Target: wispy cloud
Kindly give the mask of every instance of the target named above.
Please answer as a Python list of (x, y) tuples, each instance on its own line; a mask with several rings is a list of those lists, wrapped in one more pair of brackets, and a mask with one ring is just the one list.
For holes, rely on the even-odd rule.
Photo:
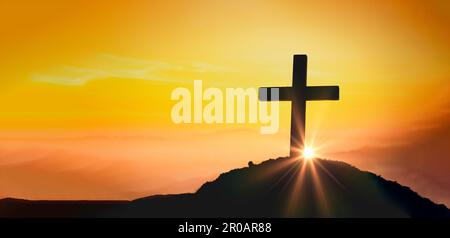
[(228, 72), (232, 70), (228, 67), (215, 65), (204, 62), (193, 62), (171, 63), (161, 61), (149, 60), (120, 56), (109, 54), (99, 54), (90, 64), (81, 66), (67, 65), (59, 66), (48, 72), (41, 72), (30, 75), (32, 80), (38, 82), (56, 84), (68, 86), (82, 86), (92, 80), (111, 78), (124, 78), (171, 82), (183, 82), (186, 80), (181, 78), (172, 76), (168, 76), (167, 72), (209, 73), (212, 72)]
[(57, 75), (53, 74), (52, 75), (44, 74), (34, 74), (31, 76), (33, 81), (47, 83), (64, 85), (71, 86), (81, 86), (85, 84), (87, 82), (95, 77), (91, 76), (73, 77), (69, 77), (61, 75)]

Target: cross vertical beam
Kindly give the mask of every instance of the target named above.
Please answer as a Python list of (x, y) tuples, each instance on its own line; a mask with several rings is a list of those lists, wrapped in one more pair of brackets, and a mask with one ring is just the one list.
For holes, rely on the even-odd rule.
[(292, 102), (291, 105), (291, 118), (290, 157), (294, 158), (300, 156), (300, 151), (302, 151), (304, 147), (305, 135), (306, 115), (306, 100), (305, 100), (307, 85), (306, 81), (307, 77), (307, 55), (294, 55), (293, 68), (293, 81), (291, 93), (290, 97)]

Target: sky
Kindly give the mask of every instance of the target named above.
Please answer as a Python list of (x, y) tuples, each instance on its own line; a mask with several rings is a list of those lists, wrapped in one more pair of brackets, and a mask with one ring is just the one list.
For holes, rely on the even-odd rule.
[(272, 135), (260, 135), (258, 124), (173, 124), (170, 114), (174, 101), (170, 100), (171, 91), (178, 87), (192, 88), (194, 79), (202, 79), (204, 87), (234, 87), (287, 86), (292, 84), (292, 55), (308, 54), (308, 85), (340, 85), (340, 101), (307, 102), (306, 143), (315, 147), (320, 157), (344, 161), (405, 185), (434, 201), (450, 206), (450, 109), (450, 4), (446, 1), (251, 1), (192, 0), (188, 1), (44, 1), (35, 2), (19, 1), (0, 2), (0, 196), (33, 199), (132, 199), (151, 194), (193, 192), (203, 183), (230, 169), (247, 166), (248, 161), (259, 162), (289, 154), (290, 105), (287, 101), (280, 104), (280, 131)]

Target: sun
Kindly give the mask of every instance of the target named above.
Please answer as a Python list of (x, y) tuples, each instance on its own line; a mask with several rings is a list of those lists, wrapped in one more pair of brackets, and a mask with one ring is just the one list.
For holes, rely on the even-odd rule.
[(303, 158), (308, 160), (312, 160), (314, 158), (315, 154), (315, 152), (313, 148), (309, 147), (305, 147), (305, 149), (303, 151)]

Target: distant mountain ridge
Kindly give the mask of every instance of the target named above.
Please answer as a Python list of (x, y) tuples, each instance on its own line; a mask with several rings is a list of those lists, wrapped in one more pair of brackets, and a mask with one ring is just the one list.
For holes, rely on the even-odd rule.
[(343, 162), (320, 159), (309, 162), (282, 157), (282, 158), (268, 160), (257, 165), (249, 162), (249, 167), (232, 170), (222, 174), (213, 181), (203, 184), (197, 192), (193, 193), (173, 195), (158, 195), (146, 197), (131, 201), (33, 201), (14, 199), (0, 199), (0, 217), (419, 217), (450, 218), (450, 210), (443, 204), (438, 205), (426, 198), (422, 197), (410, 189), (395, 182), (386, 180), (381, 177), (369, 172), (365, 172)]

